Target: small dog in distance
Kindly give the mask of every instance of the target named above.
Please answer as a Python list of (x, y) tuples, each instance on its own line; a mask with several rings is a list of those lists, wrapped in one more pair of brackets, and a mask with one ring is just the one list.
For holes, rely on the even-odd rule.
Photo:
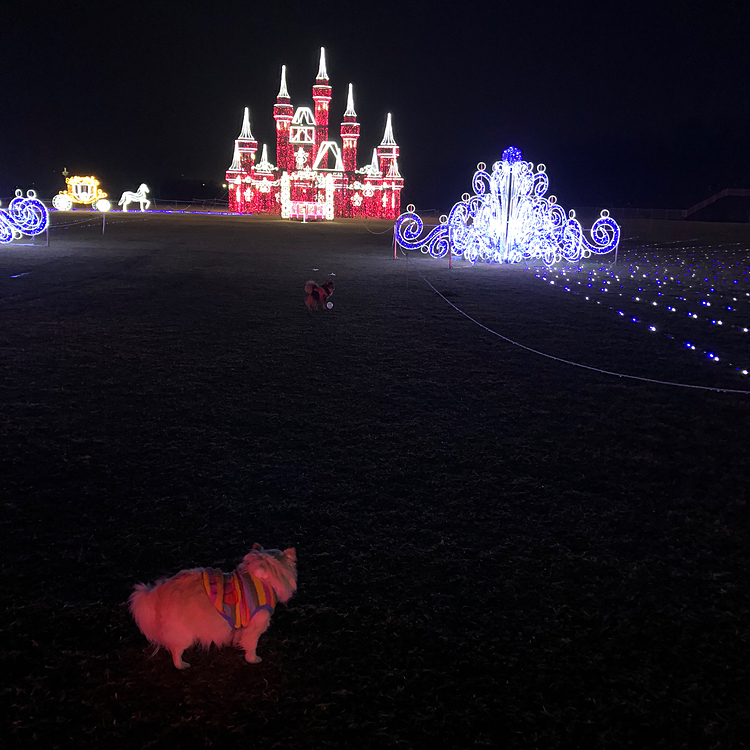
[(309, 281), (305, 284), (306, 304), (310, 311), (319, 309), (331, 308), (334, 304), (327, 301), (334, 291), (334, 282), (329, 280), (322, 285), (318, 285), (315, 281)]

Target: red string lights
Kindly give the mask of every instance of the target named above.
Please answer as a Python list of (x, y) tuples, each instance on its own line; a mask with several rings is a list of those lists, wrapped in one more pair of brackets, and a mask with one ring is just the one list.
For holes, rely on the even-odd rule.
[(269, 163), (265, 145), (260, 160), (255, 161), (259, 145), (251, 133), (248, 108), (244, 114), (242, 129), (235, 143), (234, 159), (226, 174), (229, 191), (229, 211), (233, 213), (267, 213), (280, 215), (285, 218), (299, 218), (301, 203), (306, 205), (304, 213), (309, 217), (332, 219), (336, 217), (397, 219), (401, 211), (400, 198), (403, 182), (398, 167), (399, 148), (394, 139), (390, 114), (388, 113), (382, 143), (374, 150), (371, 162), (365, 167), (357, 168), (357, 144), (361, 130), (354, 108), (352, 87), (349, 83), (347, 107), (340, 130), (343, 147), (328, 138), (329, 110), (332, 89), (328, 82), (324, 48), (321, 48), (320, 65), (313, 89), (314, 109), (292, 106), (286, 84), (286, 67), (282, 65), (281, 82), (273, 112), (276, 123), (276, 165)]

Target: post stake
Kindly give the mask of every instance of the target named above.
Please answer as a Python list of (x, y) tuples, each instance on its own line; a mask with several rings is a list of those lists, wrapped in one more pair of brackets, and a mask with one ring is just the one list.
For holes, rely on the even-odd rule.
[(393, 254), (394, 252), (393, 259), (397, 261), (397, 250), (396, 233), (395, 226), (394, 224), (393, 235)]
[(50, 240), (49, 227), (49, 223), (46, 228), (46, 247), (49, 247), (50, 245)]
[(409, 295), (409, 267), (408, 252), (404, 252), (405, 257), (406, 273), (406, 281), (407, 303), (408, 307)]
[(449, 255), (449, 269), (452, 269), (452, 247), (449, 241), (448, 257)]
[(105, 229), (106, 212), (102, 212), (103, 219), (102, 230), (102, 235), (104, 235)]

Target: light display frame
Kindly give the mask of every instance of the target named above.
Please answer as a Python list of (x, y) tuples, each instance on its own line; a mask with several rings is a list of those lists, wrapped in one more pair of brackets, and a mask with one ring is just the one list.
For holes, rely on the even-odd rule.
[(545, 166), (524, 161), (519, 149), (510, 146), (488, 172), (484, 163), (479, 164), (472, 182), (475, 195), (464, 194), (461, 201), (455, 204), (448, 215), (440, 216), (440, 225), (422, 237), (423, 223), (411, 204), (395, 223), (396, 241), (407, 250), (420, 250), (440, 259), (449, 253), (473, 263), (513, 263), (540, 260), (548, 267), (562, 261), (574, 263), (589, 257), (613, 252), (619, 246), (620, 228), (605, 209), (591, 227), (589, 241), (573, 210), (566, 213), (553, 195), (547, 196), (549, 181)]

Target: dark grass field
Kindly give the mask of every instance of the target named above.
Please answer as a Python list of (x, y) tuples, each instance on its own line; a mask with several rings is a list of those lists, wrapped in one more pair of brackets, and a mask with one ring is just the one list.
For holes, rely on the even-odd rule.
[[(565, 365), (511, 346), (461, 316), (427, 286), (421, 272), (456, 306), (507, 337), (558, 357), (628, 374), (724, 388), (750, 388), (748, 381), (553, 287), (519, 267), (448, 268), (423, 256), (393, 262), (387, 223), (303, 225), (259, 218), (111, 215), (103, 238), (97, 225), (54, 230), (51, 245), (0, 249), (2, 490), (1, 746), (11, 748), (742, 748), (750, 728), (750, 625), (749, 396), (684, 389), (621, 379)], [(133, 585), (200, 564), (232, 569), (256, 540), (266, 546), (298, 548), (299, 591), (288, 607), (280, 606), (258, 648), (264, 662), (251, 666), (233, 649), (186, 654), (193, 668), (179, 673), (163, 651), (153, 656), (124, 605)], [(695, 237), (696, 225), (649, 222), (626, 228), (624, 248)], [(334, 310), (310, 316), (303, 303), (302, 285), (335, 274)], [(748, 241), (748, 228), (703, 227), (704, 234)]]

